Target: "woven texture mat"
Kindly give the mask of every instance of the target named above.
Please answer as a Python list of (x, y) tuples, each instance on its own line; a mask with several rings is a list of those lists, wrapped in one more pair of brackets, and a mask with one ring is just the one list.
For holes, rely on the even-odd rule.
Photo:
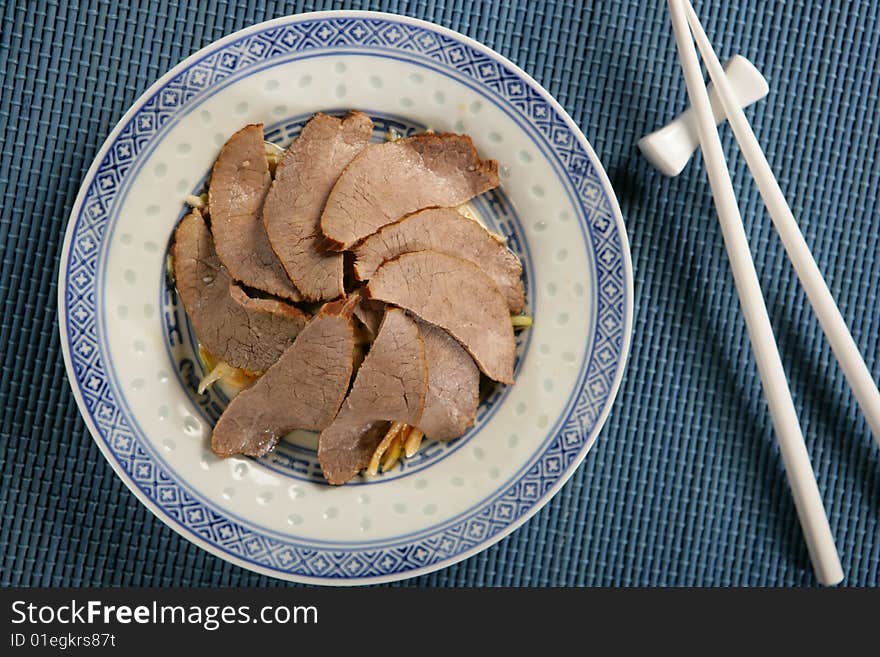
[[(686, 98), (664, 2), (424, 2), (142, 2), (123, 9), (107, 1), (2, 2), (0, 128), (3, 137), (0, 293), (2, 367), (0, 581), (3, 585), (262, 585), (279, 583), (219, 560), (181, 538), (149, 513), (117, 478), (88, 434), (67, 384), (58, 336), (56, 297), (59, 255), (67, 219), (82, 179), (103, 140), (130, 104), (163, 72), (210, 41), (255, 22), (300, 11), (341, 8), (385, 10), (427, 19), (474, 37), (519, 64), (557, 97), (590, 139), (616, 187), (631, 240), (635, 274), (635, 323), (630, 363), (610, 419), (584, 464), (548, 506), (503, 542), (456, 566), (398, 585), (811, 585), (815, 583), (788, 490), (699, 156), (677, 179), (664, 179), (639, 156), (634, 142), (685, 108)], [(743, 53), (770, 80), (771, 94), (749, 110), (755, 130), (875, 379), (880, 379), (880, 227), (876, 212), (880, 178), (875, 166), (880, 132), (880, 26), (875, 2), (852, 3), (696, 2), (696, 8), (722, 57)], [(880, 576), (880, 456), (726, 129), (723, 133), (755, 261), (849, 585), (876, 585)]]

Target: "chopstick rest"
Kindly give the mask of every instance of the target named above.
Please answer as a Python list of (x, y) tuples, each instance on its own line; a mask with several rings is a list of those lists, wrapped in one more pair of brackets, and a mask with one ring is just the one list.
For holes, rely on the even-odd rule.
[[(678, 175), (684, 168), (693, 154), (699, 146), (699, 137), (693, 109), (689, 108), (665, 126), (641, 138), (638, 143), (638, 147), (646, 159), (663, 174), (670, 177)], [(769, 90), (768, 82), (752, 63), (746, 58), (740, 55), (735, 55), (724, 64), (725, 75), (733, 90), (740, 107), (746, 107), (766, 96)], [(725, 120), (724, 110), (714, 84), (710, 82), (707, 88), (713, 113), (717, 125)]]

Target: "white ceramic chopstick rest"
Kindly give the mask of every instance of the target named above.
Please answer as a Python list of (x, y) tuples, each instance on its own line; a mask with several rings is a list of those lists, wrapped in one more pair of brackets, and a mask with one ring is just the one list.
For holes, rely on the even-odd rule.
[[(638, 147), (647, 160), (664, 175), (672, 177), (678, 175), (684, 168), (693, 154), (699, 146), (699, 136), (692, 108), (689, 108), (664, 127), (643, 137), (638, 143)], [(769, 88), (767, 81), (749, 60), (740, 55), (736, 55), (727, 61), (724, 67), (725, 75), (733, 90), (740, 107), (747, 107), (768, 94)], [(724, 121), (725, 113), (714, 85), (710, 82), (707, 87), (716, 124)]]

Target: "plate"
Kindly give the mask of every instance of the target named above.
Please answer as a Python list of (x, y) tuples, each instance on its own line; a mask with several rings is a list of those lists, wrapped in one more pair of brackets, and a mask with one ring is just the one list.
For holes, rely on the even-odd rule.
[[(585, 457), (605, 420), (622, 377), (632, 328), (632, 271), (623, 220), (610, 183), (589, 143), (558, 103), (528, 75), (487, 47), (440, 26), (400, 16), (367, 12), (322, 12), (281, 18), (247, 28), (205, 47), (162, 77), (128, 111), (105, 142), (87, 174), (69, 220), (59, 275), (60, 333), (68, 376), (79, 408), (97, 444), (120, 478), (153, 513), (185, 538), (228, 561), (274, 577), (319, 584), (363, 584), (402, 579), (442, 568), (483, 550), (521, 525), (554, 495)], [(325, 485), (316, 464), (313, 433), (297, 432), (265, 459), (217, 459), (209, 449), (210, 428), (227, 400), (223, 389), (199, 396), (194, 386), (204, 372), (194, 353), (195, 337), (165, 273), (166, 253), (174, 225), (184, 213), (183, 197), (200, 189), (223, 142), (245, 123), (262, 122), (269, 139), (285, 146), (314, 111), (343, 112), (350, 107), (368, 112), (378, 125), (375, 137), (428, 129), (469, 133), (483, 156), (499, 160), (502, 187), (470, 204), (481, 220), (505, 236), (524, 262), (528, 304), (535, 326), (519, 335), (515, 386), (496, 389), (480, 409), (476, 426), (458, 441), (429, 444), (395, 471), (340, 487)]]

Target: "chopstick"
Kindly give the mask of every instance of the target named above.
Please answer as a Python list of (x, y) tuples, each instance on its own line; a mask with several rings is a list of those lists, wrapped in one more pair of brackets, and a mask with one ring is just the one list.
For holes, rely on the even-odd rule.
[(735, 283), (791, 490), (814, 570), (819, 581), (826, 585), (838, 584), (843, 578), (842, 568), (800, 427), (750, 252), (748, 242), (711, 108), (696, 50), (689, 28), (683, 0), (667, 0), (679, 56), (696, 121), (708, 176)]
[(687, 19), (729, 122), (771, 218), (817, 317), (878, 445), (880, 447), (880, 393), (809, 249), (760, 145), (725, 76), (720, 62), (689, 0), (684, 2)]

